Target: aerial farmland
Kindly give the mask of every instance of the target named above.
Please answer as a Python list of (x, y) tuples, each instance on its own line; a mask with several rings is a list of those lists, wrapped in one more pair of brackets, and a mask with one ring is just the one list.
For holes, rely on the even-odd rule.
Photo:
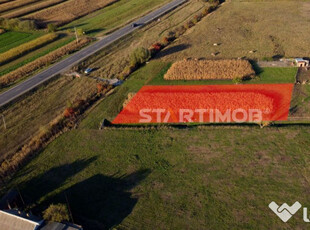
[(310, 1), (306, 0), (260, 0), (157, 0), (102, 0), (98, 1), (72, 0), (0, 0), (0, 229), (24, 230), (31, 229), (82, 229), (88, 230), (125, 229), (307, 229), (310, 203), (308, 196), (310, 170), (308, 162), (310, 158), (310, 26)]

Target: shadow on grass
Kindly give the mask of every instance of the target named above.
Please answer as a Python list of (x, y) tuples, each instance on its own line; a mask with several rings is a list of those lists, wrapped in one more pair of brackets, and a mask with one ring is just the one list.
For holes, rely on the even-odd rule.
[[(79, 173), (97, 159), (96, 156), (88, 159), (78, 160), (72, 163), (68, 164), (64, 164), (60, 166), (54, 167), (43, 173), (36, 176), (30, 180), (21, 185), (21, 189), (26, 202), (29, 204), (38, 203), (39, 199), (45, 196), (49, 193), (58, 189), (65, 184), (65, 182), (69, 180), (74, 176)], [(31, 170), (34, 171), (36, 170)]]
[(88, 35), (98, 33), (103, 31), (106, 29), (93, 29), (91, 30), (87, 30), (85, 33)]
[(249, 60), (249, 61), (252, 66), (253, 70), (254, 70), (256, 75), (257, 75), (261, 74), (264, 70), (259, 66), (257, 62), (253, 60)]
[(74, 29), (75, 26), (76, 28), (79, 27), (86, 25), (88, 23), (82, 23), (72, 26), (66, 26), (61, 28), (61, 30), (65, 30)]
[(186, 44), (179, 44), (181, 45), (177, 45), (169, 47), (165, 49), (164, 49), (155, 56), (155, 59), (158, 59), (165, 56), (182, 51), (190, 47), (192, 45)]
[[(51, 204), (61, 203), (69, 205), (73, 218), (72, 222), (80, 224), (86, 229), (108, 229), (121, 223), (132, 211), (139, 198), (133, 196), (130, 190), (137, 186), (143, 180), (149, 175), (150, 170), (140, 170), (128, 175), (111, 175), (107, 176), (102, 174), (96, 174), (87, 179), (81, 181), (77, 181), (78, 175), (93, 162), (97, 159), (95, 157), (76, 161), (70, 164), (65, 164), (51, 169), (35, 177), (22, 185), (21, 192), (27, 204), (30, 205), (34, 204), (33, 212), (38, 216)], [(65, 186), (71, 183), (72, 187)], [(65, 189), (61, 188), (68, 187)]]
[(138, 197), (134, 197), (130, 190), (136, 186), (147, 177), (150, 172), (149, 170), (141, 170), (128, 175), (116, 176), (107, 176), (100, 174), (91, 177), (73, 186), (66, 191), (70, 205), (74, 220), (80, 224), (86, 229), (109, 229), (121, 223), (132, 211), (138, 200)]

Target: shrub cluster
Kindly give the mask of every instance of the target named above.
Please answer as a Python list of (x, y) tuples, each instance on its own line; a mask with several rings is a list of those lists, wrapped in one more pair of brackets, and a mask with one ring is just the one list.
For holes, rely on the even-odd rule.
[(54, 33), (50, 33), (42, 36), (36, 39), (29, 42), (23, 44), (14, 48), (13, 48), (6, 52), (1, 54), (0, 59), (0, 64), (3, 64), (15, 59), (31, 51), (41, 47), (46, 44), (51, 42), (57, 39), (59, 35)]
[(43, 216), (44, 220), (55, 222), (60, 222), (69, 221), (69, 212), (67, 206), (63, 204), (52, 204), (43, 212)]
[(219, 79), (230, 79), (236, 81), (238, 84), (238, 80), (242, 80), (246, 78), (251, 78), (255, 76), (255, 72), (252, 67), (248, 60), (183, 60), (174, 63), (164, 76), (164, 79), (169, 80), (196, 80)]
[[(138, 68), (137, 67), (149, 60), (150, 58), (154, 56), (162, 49), (168, 45), (172, 42), (177, 38), (186, 32), (186, 30), (190, 28), (200, 21), (204, 16), (208, 15), (208, 14), (216, 9), (220, 3), (219, 1), (212, 1), (213, 5), (204, 8), (202, 12), (194, 16), (194, 18), (190, 20), (183, 25), (177, 28), (173, 31), (168, 32), (167, 36), (163, 38), (161, 42), (157, 42), (152, 45), (147, 49), (143, 48), (139, 48), (134, 51), (130, 57), (130, 65), (125, 68), (118, 78), (122, 79), (123, 80), (127, 77), (134, 71)], [(149, 52), (146, 51), (148, 50)]]
[(20, 79), (25, 77), (38, 69), (50, 64), (56, 61), (62, 57), (71, 53), (83, 47), (91, 42), (91, 38), (82, 38), (84, 39), (80, 39), (78, 43), (74, 41), (48, 54), (42, 57), (37, 59), (33, 62), (29, 63), (22, 67), (1, 77), (0, 78), (0, 87), (4, 87), (9, 85)]
[(6, 18), (0, 18), (0, 27), (5, 28), (3, 29), (18, 31), (33, 31), (37, 29), (37, 27), (36, 23), (32, 20), (21, 20), (17, 18), (8, 19)]
[(140, 48), (135, 49), (131, 55), (130, 58), (130, 65), (133, 67), (137, 67), (142, 64), (149, 60), (151, 56), (151, 54), (149, 50), (142, 47), (138, 47)]

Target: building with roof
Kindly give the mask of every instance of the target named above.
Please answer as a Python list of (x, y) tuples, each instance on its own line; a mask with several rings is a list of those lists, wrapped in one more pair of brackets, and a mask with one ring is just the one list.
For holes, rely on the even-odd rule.
[(42, 230), (83, 230), (81, 226), (76, 225), (69, 223), (63, 223), (53, 222), (49, 222), (41, 228), (39, 229)]
[(306, 60), (302, 58), (295, 58), (295, 62), (298, 68), (299, 67), (308, 67), (309, 65), (309, 60)]
[(22, 212), (16, 209), (11, 209), (9, 210), (0, 210), (0, 229), (11, 230), (37, 230), (44, 221), (44, 220), (33, 215), (29, 213)]

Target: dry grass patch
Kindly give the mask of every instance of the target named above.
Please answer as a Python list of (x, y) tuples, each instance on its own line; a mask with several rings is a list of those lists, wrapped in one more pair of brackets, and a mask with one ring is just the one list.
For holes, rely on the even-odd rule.
[(31, 6), (24, 7), (20, 9), (15, 10), (11, 12), (3, 14), (2, 17), (7, 18), (13, 18), (23, 16), (30, 13), (46, 8), (60, 3), (65, 1), (67, 0), (47, 0), (49, 1), (38, 2), (40, 3), (29, 5)]
[(85, 100), (96, 92), (96, 82), (94, 79), (86, 78), (78, 78), (63, 76), (49, 83), (48, 85), (40, 87), (37, 91), (12, 105), (3, 111), (0, 111), (4, 116), (6, 121), (7, 129), (4, 129), (1, 118), (0, 127), (0, 162), (5, 158), (9, 158), (21, 147), (28, 142), (34, 137), (40, 134), (40, 128), (56, 123), (52, 121), (62, 114), (66, 107), (76, 101), (81, 100)]
[(165, 80), (197, 80), (220, 79), (233, 79), (238, 78), (242, 79), (254, 76), (255, 73), (250, 63), (246, 60), (185, 60), (181, 61), (178, 61), (173, 64), (164, 77)]
[(29, 15), (27, 18), (36, 20), (40, 25), (45, 26), (50, 23), (54, 23), (59, 26), (59, 25), (63, 25), (83, 16), (95, 11), (108, 5), (116, 1), (117, 0), (72, 0), (55, 6)]
[(5, 3), (1, 4), (0, 13), (10, 10), (23, 6), (33, 3), (40, 1), (41, 0), (14, 0), (16, 1), (12, 1)]
[[(241, 57), (246, 57), (251, 59), (277, 56), (298, 57), (307, 57), (310, 53), (309, 44), (310, 26), (305, 26), (310, 20), (309, 7), (309, 2), (281, 1), (268, 1), (260, 2), (254, 1), (248, 2), (227, 2), (218, 9), (218, 10), (204, 18), (196, 26), (191, 29), (174, 43), (175, 46), (185, 44), (189, 47), (178, 52), (168, 54), (163, 57), (164, 61), (170, 61), (179, 60), (184, 57), (205, 57), (209, 59), (227, 59)], [(212, 54), (217, 54), (215, 58)], [(215, 42), (219, 45), (214, 46)]]

